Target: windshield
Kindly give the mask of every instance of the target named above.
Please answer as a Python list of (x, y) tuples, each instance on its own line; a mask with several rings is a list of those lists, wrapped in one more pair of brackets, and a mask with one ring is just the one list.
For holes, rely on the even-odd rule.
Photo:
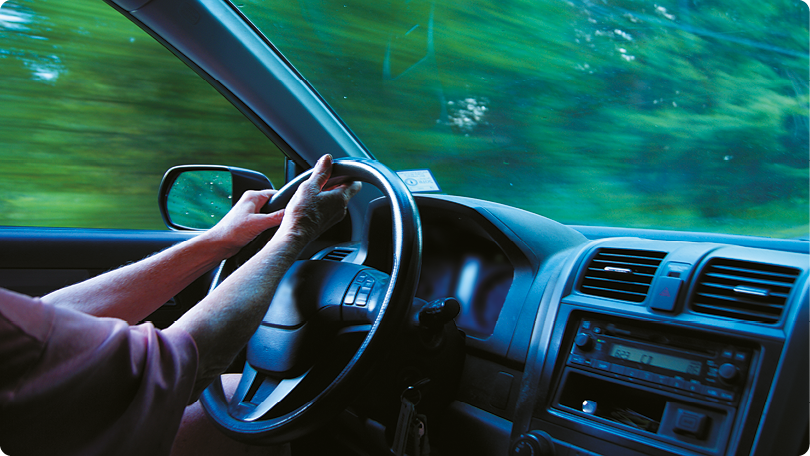
[(236, 5), (304, 76), (345, 121), (373, 155), (395, 170), (430, 169), (443, 193), (480, 198), (519, 207), (565, 223), (717, 232), (791, 238), (808, 236), (808, 7), (800, 1), (708, 0), (617, 1), (549, 0), (380, 1), (362, 0), (244, 0)]

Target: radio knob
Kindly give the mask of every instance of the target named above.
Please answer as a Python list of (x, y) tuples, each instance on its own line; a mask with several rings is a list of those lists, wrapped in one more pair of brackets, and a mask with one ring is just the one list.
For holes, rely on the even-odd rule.
[(510, 446), (509, 456), (554, 456), (556, 453), (555, 446), (551, 437), (545, 432), (537, 430), (533, 430), (519, 436), (517, 440)]
[(575, 337), (574, 341), (575, 345), (583, 351), (589, 351), (593, 348), (594, 344), (593, 338), (588, 334), (584, 333), (580, 333)]
[(719, 367), (718, 374), (722, 381), (729, 384), (736, 382), (740, 374), (739, 368), (729, 363), (724, 363)]

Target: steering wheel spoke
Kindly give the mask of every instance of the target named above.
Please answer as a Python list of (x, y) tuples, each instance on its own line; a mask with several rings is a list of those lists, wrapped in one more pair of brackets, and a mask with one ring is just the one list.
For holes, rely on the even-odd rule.
[(366, 334), (371, 330), (372, 326), (369, 324), (359, 324), (357, 325), (352, 325), (341, 328), (338, 332), (337, 337), (351, 334)]
[(246, 363), (240, 382), (234, 394), (228, 402), (228, 413), (234, 418), (248, 422), (255, 421), (261, 418), (269, 412), (291, 392), (295, 387), (299, 385), (309, 372), (309, 370), (294, 378), (282, 378), (257, 372), (250, 364)]

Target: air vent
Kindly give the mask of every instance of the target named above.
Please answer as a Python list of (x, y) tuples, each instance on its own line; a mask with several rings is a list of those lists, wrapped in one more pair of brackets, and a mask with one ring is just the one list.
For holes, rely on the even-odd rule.
[(696, 312), (733, 318), (740, 320), (768, 323), (774, 323), (779, 320), (792, 287), (800, 271), (793, 268), (768, 264), (720, 258), (710, 260), (700, 276), (691, 307)]
[(596, 255), (591, 261), (587, 268), (580, 287), (580, 291), (585, 294), (638, 303), (644, 301), (656, 271), (662, 260), (666, 256), (666, 252), (604, 248), (598, 250)]
[(355, 251), (353, 249), (341, 248), (336, 248), (331, 251), (322, 257), (321, 259), (325, 260), (338, 261), (343, 261), (347, 257)]

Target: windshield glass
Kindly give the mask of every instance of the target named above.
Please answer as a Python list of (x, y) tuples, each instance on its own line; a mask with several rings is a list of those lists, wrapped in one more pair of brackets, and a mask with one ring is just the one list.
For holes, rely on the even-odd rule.
[(808, 237), (808, 7), (799, 0), (662, 0), (658, 2), (631, 0), (477, 0), (451, 1), (405, 0), (385, 2), (366, 0), (244, 0), (236, 5), (264, 34), (333, 107), (374, 156), (396, 170), (430, 168), (442, 192), (496, 201), (525, 209), (565, 223), (717, 232), (784, 237)]

